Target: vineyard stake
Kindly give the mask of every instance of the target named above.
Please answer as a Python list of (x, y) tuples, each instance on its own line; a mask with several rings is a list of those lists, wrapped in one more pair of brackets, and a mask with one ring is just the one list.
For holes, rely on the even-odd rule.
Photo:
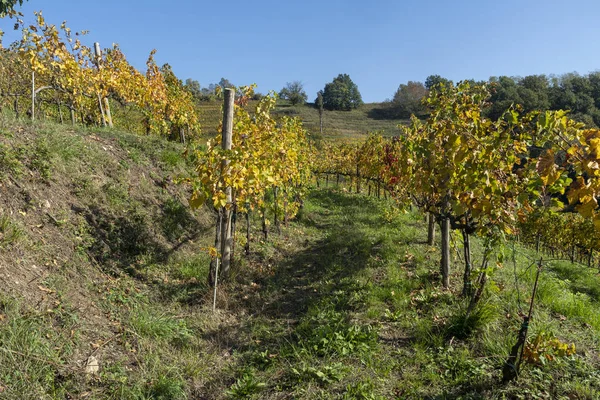
[(32, 71), (32, 100), (31, 113), (31, 117), (32, 121), (35, 120), (35, 102), (36, 98), (35, 85), (35, 71)]
[(503, 376), (503, 382), (508, 382), (516, 378), (518, 374), (522, 358), (528, 331), (529, 323), (531, 320), (534, 303), (535, 295), (537, 291), (539, 279), (542, 267), (542, 258), (538, 263), (538, 267), (530, 304), (528, 315), (524, 316), (524, 320), (518, 334), (517, 343), (512, 347), (511, 352), (502, 370)]
[[(226, 206), (223, 211), (224, 217), (222, 221), (221, 234), (222, 257), (221, 266), (222, 273), (226, 276), (229, 272), (231, 263), (232, 227), (232, 187), (225, 187), (226, 201)], [(224, 93), (223, 127), (222, 134), (222, 150), (231, 150), (232, 146), (232, 135), (233, 129), (234, 107), (235, 91), (230, 88), (225, 88)], [(222, 169), (224, 174), (229, 164), (229, 160), (225, 159), (222, 162)]]
[[(109, 121), (110, 126), (112, 129), (112, 121), (108, 118), (105, 117), (105, 108), (103, 105), (103, 100), (100, 95), (100, 93), (97, 93), (99, 108), (103, 125), (105, 128), (107, 125), (107, 118)], [(97, 68), (99, 72), (100, 69), (100, 61), (102, 56), (100, 46), (98, 42), (94, 42), (95, 57), (96, 55), (95, 62)], [(108, 115), (109, 111), (107, 111)]]
[(219, 263), (219, 258), (218, 256), (216, 260), (215, 277), (214, 287), (213, 296), (213, 314), (216, 310), (217, 290), (218, 281)]

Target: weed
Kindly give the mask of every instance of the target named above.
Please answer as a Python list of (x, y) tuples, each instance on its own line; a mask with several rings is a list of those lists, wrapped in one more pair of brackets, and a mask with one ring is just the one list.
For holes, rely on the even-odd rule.
[(457, 314), (451, 317), (446, 329), (446, 337), (450, 338), (455, 337), (459, 339), (463, 339), (469, 337), (471, 334), (489, 326), (498, 316), (498, 312), (492, 303), (479, 303), (471, 313), (467, 316), (464, 309), (459, 309)]
[(0, 143), (0, 179), (4, 180), (6, 176), (11, 175), (15, 177), (19, 176), (22, 172), (23, 166), (19, 160), (16, 153), (6, 145)]
[(376, 390), (375, 385), (368, 378), (367, 380), (357, 382), (352, 384), (347, 384), (345, 392), (342, 398), (344, 400), (384, 400), (384, 397), (376, 394)]
[(159, 373), (158, 376), (152, 377), (145, 392), (147, 398), (159, 400), (174, 400), (186, 398), (185, 387), (185, 381), (178, 375), (171, 373)]
[(257, 379), (252, 371), (248, 371), (243, 374), (243, 376), (236, 381), (226, 392), (227, 396), (232, 399), (244, 399), (261, 392), (266, 385), (265, 383), (261, 382)]
[(39, 173), (41, 178), (44, 182), (48, 182), (51, 176), (51, 153), (46, 140), (44, 139), (38, 139), (35, 144), (35, 146), (30, 156), (29, 167)]
[(161, 157), (161, 162), (172, 168), (176, 167), (185, 161), (181, 153), (177, 151), (166, 150), (162, 152)]
[(299, 341), (306, 350), (319, 356), (333, 355), (346, 356), (352, 354), (365, 354), (372, 350), (376, 345), (377, 331), (370, 325), (361, 326), (350, 324), (342, 313), (329, 309), (320, 310), (314, 315), (307, 318), (299, 325), (296, 331)]
[(0, 215), (0, 249), (8, 247), (16, 244), (25, 237), (25, 231), (21, 228), (19, 224), (12, 220), (9, 216), (5, 215)]
[(341, 363), (335, 363), (331, 365), (320, 366), (319, 368), (308, 365), (304, 365), (300, 367), (291, 369), (291, 375), (296, 382), (306, 382), (313, 381), (323, 385), (330, 384), (342, 380), (346, 372), (346, 367)]
[(184, 320), (178, 320), (166, 315), (158, 315), (144, 307), (138, 307), (131, 313), (130, 322), (132, 328), (139, 336), (166, 341), (176, 340), (184, 343), (190, 340), (193, 336), (191, 332), (188, 328)]
[(397, 322), (401, 321), (404, 317), (404, 313), (403, 311), (399, 311), (393, 312), (388, 309), (385, 309), (384, 314), (384, 318), (389, 321), (392, 322)]
[(443, 377), (454, 382), (459, 384), (465, 382), (476, 381), (490, 375), (489, 366), (483, 361), (479, 361), (474, 360), (470, 352), (464, 348), (455, 348), (453, 345), (446, 348), (439, 348), (436, 357), (436, 362), (440, 369)]
[(273, 365), (277, 354), (272, 354), (268, 349), (263, 351), (258, 351), (252, 354), (250, 358), (252, 365), (255, 365), (259, 370), (264, 370), (268, 368)]

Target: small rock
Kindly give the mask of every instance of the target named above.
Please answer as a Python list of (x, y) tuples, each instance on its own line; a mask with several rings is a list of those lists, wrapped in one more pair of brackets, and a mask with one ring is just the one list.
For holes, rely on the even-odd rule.
[(94, 356), (90, 356), (87, 361), (86, 363), (85, 372), (89, 374), (96, 374), (98, 373), (100, 368), (99, 363), (99, 362)]
[(51, 205), (49, 201), (47, 200), (46, 199), (44, 205), (47, 209), (51, 208)]

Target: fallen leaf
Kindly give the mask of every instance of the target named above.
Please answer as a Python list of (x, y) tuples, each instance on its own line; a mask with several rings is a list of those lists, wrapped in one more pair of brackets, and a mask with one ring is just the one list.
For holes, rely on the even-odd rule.
[(44, 287), (40, 285), (38, 285), (38, 289), (40, 289), (41, 291), (51, 294), (56, 292), (52, 290)]

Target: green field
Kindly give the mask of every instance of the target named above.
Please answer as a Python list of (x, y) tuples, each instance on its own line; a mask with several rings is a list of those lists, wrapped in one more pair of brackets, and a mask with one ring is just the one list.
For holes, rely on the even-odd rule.
[[(382, 132), (387, 136), (393, 136), (399, 134), (398, 125), (408, 123), (408, 120), (386, 118), (384, 111), (386, 107), (384, 103), (369, 103), (351, 111), (331, 111), (325, 110), (323, 120), (323, 138), (335, 140), (359, 140), (365, 137), (368, 132)], [(311, 104), (293, 106), (283, 100), (279, 100), (274, 114), (300, 118), (308, 132), (315, 137), (320, 137), (319, 116), (318, 110)], [(198, 108), (203, 135), (212, 136), (217, 134), (217, 128), (222, 118), (220, 103), (199, 103)], [(251, 101), (247, 107), (250, 111), (256, 103)]]

